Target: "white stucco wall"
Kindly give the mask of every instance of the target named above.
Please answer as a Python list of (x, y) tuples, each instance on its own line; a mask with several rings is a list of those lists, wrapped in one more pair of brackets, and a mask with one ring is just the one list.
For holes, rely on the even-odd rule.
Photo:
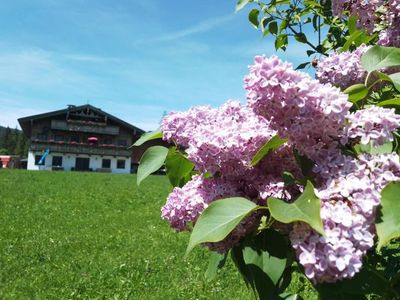
[[(35, 155), (43, 155), (39, 152), (34, 152), (28, 151), (28, 159), (27, 170), (51, 170), (52, 166), (52, 160), (53, 156), (62, 156), (62, 166), (65, 171), (71, 171), (71, 168), (75, 168), (75, 162), (77, 157), (84, 157), (89, 158), (89, 166), (94, 172), (98, 169), (102, 168), (102, 159), (111, 159), (111, 164), (110, 168), (112, 173), (121, 173), (130, 174), (131, 158), (121, 157), (106, 156), (92, 155), (91, 156), (87, 155), (74, 154), (66, 153), (68, 154), (56, 153), (49, 153), (46, 158), (45, 165), (41, 166), (35, 165)], [(125, 169), (117, 169), (117, 159), (125, 160)]]

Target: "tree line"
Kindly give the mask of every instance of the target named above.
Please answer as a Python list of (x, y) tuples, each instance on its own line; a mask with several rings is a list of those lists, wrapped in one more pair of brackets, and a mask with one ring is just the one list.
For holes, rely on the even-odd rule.
[(22, 157), (27, 157), (29, 145), (29, 141), (21, 130), (16, 129), (12, 129), (8, 127), (4, 127), (0, 126), (0, 155), (18, 155)]

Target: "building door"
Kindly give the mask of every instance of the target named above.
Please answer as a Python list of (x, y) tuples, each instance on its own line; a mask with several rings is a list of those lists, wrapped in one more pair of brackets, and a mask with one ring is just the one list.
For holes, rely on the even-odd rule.
[(77, 157), (76, 159), (75, 166), (75, 170), (78, 171), (89, 171), (89, 158), (85, 158)]

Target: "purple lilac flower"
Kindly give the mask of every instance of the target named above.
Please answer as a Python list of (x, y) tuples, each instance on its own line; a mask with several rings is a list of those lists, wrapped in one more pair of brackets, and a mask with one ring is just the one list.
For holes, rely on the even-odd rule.
[(263, 118), (254, 114), (251, 110), (246, 107), (241, 105), (238, 101), (228, 101), (218, 109), (204, 108), (205, 107), (193, 108), (186, 113), (177, 113), (167, 116), (162, 123), (162, 129), (164, 133), (164, 138), (169, 141), (173, 140), (179, 144), (187, 147), (186, 151), (190, 160), (195, 164), (196, 169), (202, 172), (209, 172), (213, 174), (217, 172), (221, 172), (225, 174), (243, 174), (248, 167), (251, 160), (261, 146), (273, 136), (275, 132), (269, 129), (269, 123)]
[(321, 214), (326, 236), (322, 236), (310, 228), (307, 224), (299, 223), (294, 226), (290, 236), (291, 241), (300, 262), (304, 267), (306, 275), (316, 283), (329, 282), (335, 282), (342, 279), (352, 277), (362, 268), (362, 259), (368, 249), (374, 245), (374, 227), (376, 208), (380, 202), (380, 192), (388, 182), (400, 180), (400, 169), (399, 158), (397, 154), (388, 154), (379, 156), (361, 155), (359, 160), (346, 157), (340, 160), (342, 164), (333, 169), (328, 166), (324, 173), (329, 173), (332, 177), (324, 179), (324, 183), (316, 189), (317, 196), (322, 200)]
[(352, 52), (348, 51), (338, 53), (336, 52), (331, 54), (327, 57), (319, 61), (316, 70), (316, 78), (322, 83), (330, 83), (341, 88), (342, 90), (354, 84), (364, 82), (367, 73), (361, 65), (361, 56), (367, 51), (369, 47), (362, 45)]
[(386, 142), (393, 140), (392, 132), (400, 127), (400, 115), (396, 114), (394, 109), (390, 109), (373, 106), (365, 109), (356, 111), (355, 113), (349, 114), (347, 118), (350, 123), (344, 130), (344, 136), (342, 139), (342, 143), (346, 143), (348, 138), (360, 138), (360, 142), (365, 145), (371, 142), (375, 146), (382, 145)]
[(357, 25), (359, 29), (366, 29), (369, 33), (373, 32), (375, 26), (379, 20), (376, 14), (377, 9), (385, 2), (382, 0), (367, 0), (369, 1), (361, 0), (354, 0), (350, 1), (346, 0), (332, 0), (332, 9), (334, 14), (342, 17), (346, 11), (353, 15), (357, 16)]
[[(168, 197), (167, 202), (161, 209), (163, 219), (165, 219), (170, 223), (171, 227), (178, 231), (184, 231), (188, 230), (188, 225), (195, 223), (201, 214), (208, 206), (212, 202), (226, 197), (243, 195), (241, 185), (237, 182), (226, 180), (222, 178), (205, 178), (201, 175), (195, 175), (188, 183), (181, 188), (175, 187)], [(258, 226), (261, 213), (255, 212), (243, 220), (226, 238), (219, 242), (213, 243), (206, 243), (206, 246), (211, 250), (223, 253), (237, 244), (241, 239)]]
[(400, 0), (389, 0), (385, 6), (385, 14), (381, 17), (383, 18), (382, 23), (386, 25), (386, 29), (380, 32), (378, 44), (385, 46), (400, 47)]
[(187, 147), (192, 135), (193, 130), (198, 126), (208, 120), (210, 115), (215, 111), (209, 106), (199, 106), (190, 109), (186, 112), (172, 112), (167, 115), (163, 119), (161, 123), (161, 129), (163, 133), (163, 139), (166, 141), (173, 143), (173, 142), (184, 147)]
[(253, 109), (255, 113), (264, 117), (270, 121), (270, 127), (278, 132), (280, 136), (289, 139), (289, 143), (295, 146), (300, 152), (315, 160), (324, 159), (331, 151), (335, 151), (337, 143), (331, 138), (338, 136), (351, 105), (347, 100), (347, 96), (338, 89), (328, 84), (322, 84), (318, 81), (313, 79), (307, 74), (293, 70), (292, 65), (281, 61), (275, 56), (268, 58), (261, 56), (256, 56), (254, 65), (250, 66), (250, 74), (245, 77), (245, 87), (247, 91), (248, 106)]
[(194, 175), (192, 179), (181, 188), (175, 187), (168, 197), (167, 202), (162, 208), (162, 218), (167, 220), (170, 223), (171, 227), (179, 231), (183, 231), (188, 229), (188, 223), (195, 223), (197, 219), (210, 202), (226, 197), (237, 195), (239, 192), (236, 186), (232, 183), (222, 179), (206, 178), (200, 175)]

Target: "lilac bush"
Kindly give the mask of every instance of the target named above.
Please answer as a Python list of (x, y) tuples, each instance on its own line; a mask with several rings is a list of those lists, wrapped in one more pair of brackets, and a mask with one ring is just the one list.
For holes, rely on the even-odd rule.
[[(297, 2), (281, 11), (283, 3), (264, 3), (260, 1), (239, 0), (238, 8), (254, 1), (259, 8), (249, 12), (250, 22), (265, 31), (269, 21), (276, 23), (268, 28), (275, 36), (275, 49), (285, 49), (289, 32), (299, 42), (308, 44), (313, 50), (307, 54), (321, 54), (314, 60), (315, 78), (294, 68), (290, 63), (282, 61), (276, 56), (256, 56), (244, 80), (246, 104), (232, 99), (217, 108), (206, 106), (191, 107), (187, 112), (172, 112), (163, 118), (159, 132), (149, 133), (149, 139), (160, 138), (172, 145), (170, 149), (150, 148), (148, 157), (163, 156), (167, 175), (174, 187), (161, 211), (161, 215), (175, 231), (191, 231), (188, 252), (196, 245), (202, 245), (220, 257), (218, 262), (211, 260), (210, 267), (219, 268), (229, 252), (248, 285), (254, 289), (260, 299), (287, 299), (284, 293), (294, 269), (301, 271), (317, 289), (322, 299), (327, 295), (340, 299), (376, 294), (386, 299), (400, 297), (396, 276), (381, 272), (382, 265), (389, 264), (389, 259), (383, 258), (383, 247), (400, 236), (399, 212), (400, 208), (397, 199), (400, 192), (400, 117), (398, 109), (400, 102), (400, 53), (399, 46), (400, 4), (398, 0), (372, 0), (336, 1), (318, 3), (312, 0), (299, 7)], [(303, 35), (302, 26), (311, 22), (320, 35), (322, 26), (329, 25), (328, 38), (315, 46)], [(289, 12), (315, 13), (316, 18), (309, 21), (294, 20)], [(145, 165), (147, 175), (163, 166), (158, 158)], [(332, 11), (333, 15), (321, 16), (327, 9)], [(283, 21), (274, 33), (277, 20)], [(262, 19), (261, 13), (267, 15), (269, 19)], [(389, 47), (375, 46), (376, 42)], [(376, 288), (378, 284), (386, 288)]]

